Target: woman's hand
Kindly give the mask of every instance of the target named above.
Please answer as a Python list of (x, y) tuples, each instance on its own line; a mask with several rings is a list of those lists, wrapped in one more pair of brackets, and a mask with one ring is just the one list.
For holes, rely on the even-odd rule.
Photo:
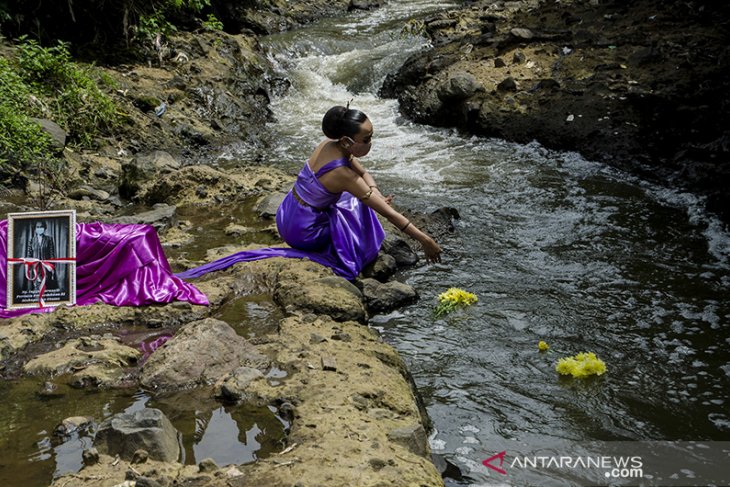
[(431, 237), (427, 237), (422, 243), (423, 249), (425, 253), (427, 262), (434, 263), (441, 262), (441, 257), (442, 249)]
[(382, 194), (376, 186), (371, 186), (371, 190), (372, 188), (375, 194), (379, 195), (385, 202), (387, 204), (391, 206), (394, 198), (394, 195), (383, 196)]

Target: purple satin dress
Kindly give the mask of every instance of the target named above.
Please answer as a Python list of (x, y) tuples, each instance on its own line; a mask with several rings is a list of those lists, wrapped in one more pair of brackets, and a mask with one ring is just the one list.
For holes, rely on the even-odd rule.
[(343, 158), (327, 163), (315, 173), (311, 169), (308, 162), (304, 164), (291, 191), (287, 195), (278, 209), (276, 219), (279, 234), (291, 248), (267, 248), (240, 252), (178, 274), (177, 277), (188, 278), (199, 277), (209, 272), (224, 269), (236, 263), (274, 257), (305, 258), (331, 268), (336, 274), (350, 280), (355, 279), (364, 266), (376, 258), (385, 235), (383, 229), (374, 212), (349, 193), (331, 193), (319, 182), (319, 177), (336, 168), (349, 165), (349, 159)]
[[(99, 302), (117, 306), (139, 306), (157, 303), (166, 303), (176, 300), (189, 302), (194, 304), (207, 305), (208, 301), (205, 295), (192, 285), (173, 275), (155, 230), (150, 225), (118, 224), (94, 223), (76, 223), (77, 270), (76, 305), (87, 305)], [(11, 309), (6, 309), (7, 249), (7, 221), (3, 219), (0, 223), (0, 318), (10, 318), (33, 312), (43, 312), (54, 311), (54, 307)]]

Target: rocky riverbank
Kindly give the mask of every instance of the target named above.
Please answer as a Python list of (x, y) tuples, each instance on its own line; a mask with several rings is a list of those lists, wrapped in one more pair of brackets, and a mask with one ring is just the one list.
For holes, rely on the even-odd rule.
[[(182, 391), (214, 398), (231, 407), (269, 406), (289, 424), (275, 452), (247, 465), (217, 465), (209, 459), (194, 466), (179, 464), (178, 433), (159, 410), (146, 408), (139, 414), (120, 414), (107, 418), (58, 418), (60, 431), (84, 430), (97, 432), (93, 447), (84, 452), (85, 466), (80, 472), (59, 477), (52, 485), (112, 486), (134, 481), (139, 485), (294, 485), (442, 485), (442, 480), (431, 459), (426, 435), (430, 424), (399, 354), (365, 324), (370, 313), (392, 309), (416, 298), (415, 292), (406, 285), (366, 278), (354, 285), (312, 262), (289, 259), (274, 259), (238, 265), (195, 282), (210, 299), (208, 308), (181, 303), (141, 308), (121, 308), (103, 305), (65, 309), (4, 321), (0, 330), (2, 346), (2, 374), (5, 381), (20, 376), (39, 376), (46, 382), (38, 396), (62, 395), (63, 387), (94, 389), (142, 388), (162, 397)], [(143, 361), (140, 345), (120, 338), (129, 325), (148, 328), (148, 340), (161, 327), (173, 337)], [(252, 295), (269, 295), (275, 304), (253, 318), (242, 312), (224, 315), (229, 322), (221, 321), (221, 309)], [(382, 271), (395, 256), (384, 257), (366, 275), (379, 271), (382, 280), (391, 273)], [(239, 330), (258, 327), (261, 331), (245, 339)], [(394, 245), (404, 257), (403, 241)], [(223, 254), (233, 249), (218, 249)], [(269, 372), (280, 371), (275, 378)]]
[[(161, 410), (146, 407), (141, 412), (99, 417), (59, 417), (55, 435), (81, 434), (95, 441), (83, 454), (84, 468), (53, 480), (53, 486), (184, 485), (444, 485), (431, 457), (427, 437), (430, 425), (410, 375), (396, 351), (367, 326), (368, 317), (417, 300), (415, 289), (391, 279), (397, 268), (415, 264), (418, 259), (408, 242), (390, 236), (379, 259), (354, 285), (311, 262), (277, 259), (237, 265), (194, 282), (211, 300), (208, 308), (181, 303), (137, 308), (120, 308), (102, 305), (64, 309), (0, 322), (0, 375), (5, 382), (34, 376), (44, 383), (37, 400), (63, 401), (63, 390), (145, 390), (158, 399), (177, 394), (206, 397), (236, 411), (251, 407), (269, 407), (286, 426), (283, 435), (264, 439), (273, 445), (250, 464), (218, 465), (210, 459), (183, 466), (177, 442), (180, 434)], [(271, 219), (274, 209), (293, 181), (293, 176), (254, 157), (223, 168), (216, 162), (221, 148), (236, 140), (266, 146), (269, 94), (287, 88), (287, 81), (273, 77), (256, 40), (259, 34), (294, 27), (317, 16), (353, 8), (369, 8), (368, 2), (308, 2), (280, 2), (279, 9), (232, 11), (241, 21), (237, 33), (217, 32), (178, 33), (164, 40), (156, 59), (145, 64), (108, 65), (98, 68), (116, 82), (112, 96), (128, 122), (120, 135), (97, 140), (92, 150), (67, 147), (62, 129), (48, 124), (71, 176), (45, 197), (53, 208), (76, 208), (78, 220), (155, 225), (173, 268), (182, 269), (241, 250), (241, 242), (280, 243)], [(40, 187), (32, 179), (26, 188), (4, 189), (3, 212), (36, 210)], [(446, 211), (432, 216), (412, 215), (434, 233), (448, 233), (452, 214)], [(238, 303), (256, 294), (271, 304), (252, 317)], [(233, 220), (231, 215), (247, 204), (256, 216), (255, 229)], [(124, 333), (129, 327), (146, 330), (132, 340)], [(189, 251), (203, 237), (208, 251)], [(187, 218), (190, 212), (208, 215), (204, 222)], [(205, 228), (217, 219), (228, 221), (220, 228)], [(208, 246), (210, 232), (220, 238)]]
[(389, 78), (381, 91), (384, 96), (399, 98), (402, 112), (417, 122), (439, 126), (456, 127), (475, 134), (525, 143), (535, 140), (550, 148), (578, 151), (586, 157), (605, 162), (670, 186), (685, 188), (708, 197), (708, 208), (730, 222), (727, 186), (730, 181), (728, 91), (730, 8), (719, 3), (642, 0), (629, 3), (609, 0), (542, 1), (534, 0), (509, 2), (484, 0), (431, 17), (422, 27), (433, 42), (433, 47), (411, 57), (399, 72)]

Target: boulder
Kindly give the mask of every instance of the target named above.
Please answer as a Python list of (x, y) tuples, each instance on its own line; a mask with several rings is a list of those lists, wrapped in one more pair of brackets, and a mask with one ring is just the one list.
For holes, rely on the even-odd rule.
[(86, 198), (93, 200), (99, 201), (103, 201), (107, 200), (111, 195), (107, 192), (102, 190), (96, 189), (90, 186), (86, 185), (82, 185), (72, 190), (68, 193), (68, 197), (75, 200), (80, 200)]
[(323, 277), (317, 280), (316, 282), (324, 286), (328, 286), (336, 288), (341, 289), (348, 292), (357, 298), (361, 300), (363, 296), (359, 288), (352, 283), (343, 278), (336, 276), (330, 276), (326, 277)]
[(224, 233), (229, 236), (238, 237), (245, 234), (252, 233), (256, 232), (256, 229), (235, 224), (236, 223), (231, 223), (224, 229)]
[(145, 224), (152, 225), (158, 232), (162, 232), (177, 225), (177, 207), (164, 204), (156, 204), (153, 210), (133, 215), (122, 216), (109, 220), (113, 223), (132, 224)]
[(444, 84), (439, 87), (437, 95), (440, 100), (445, 101), (460, 101), (471, 97), (479, 91), (483, 91), (484, 89), (475, 76), (470, 73), (464, 72), (459, 72), (451, 76)]
[(351, 0), (348, 6), (348, 11), (359, 10), (369, 10), (379, 8), (385, 3), (384, 0)]
[(496, 86), (499, 91), (517, 91), (518, 86), (513, 77), (508, 77), (502, 81)]
[(242, 366), (265, 369), (269, 366), (269, 360), (261, 354), (244, 338), (236, 334), (235, 330), (225, 322), (210, 318), (187, 324), (160, 349), (153, 353), (144, 365), (141, 375), (141, 384), (147, 388), (168, 390), (182, 388), (215, 382)]
[(533, 32), (529, 29), (525, 28), (511, 28), (510, 33), (515, 39), (526, 40), (531, 40), (534, 36)]
[(285, 197), (287, 193), (278, 192), (276, 193), (270, 194), (260, 199), (256, 205), (255, 210), (260, 217), (269, 219), (275, 217), (278, 208)]
[(414, 288), (404, 283), (393, 281), (382, 283), (374, 279), (366, 278), (361, 281), (363, 288), (363, 294), (369, 311), (374, 312), (378, 312), (389, 311), (414, 301), (418, 298), (417, 293)]
[(264, 375), (260, 370), (249, 367), (240, 367), (222, 380), (216, 385), (215, 392), (215, 396), (224, 400), (234, 402), (238, 402), (245, 399), (247, 390), (250, 383), (256, 380), (264, 377)]
[(152, 180), (158, 173), (165, 173), (180, 169), (181, 164), (167, 152), (161, 151), (154, 151), (150, 153), (139, 155), (132, 161), (122, 165), (122, 174), (119, 186), (119, 191), (121, 196), (127, 198), (131, 198), (135, 196), (145, 182)]
[(64, 419), (54, 430), (54, 435), (59, 436), (66, 436), (79, 430), (91, 424), (91, 418), (83, 416), (75, 416)]
[(94, 445), (100, 452), (113, 456), (118, 454), (124, 460), (131, 461), (138, 449), (144, 449), (151, 459), (172, 462), (177, 461), (180, 455), (177, 431), (167, 417), (158, 409), (145, 408), (131, 413), (119, 413), (104, 421), (100, 426), (95, 438)]
[(353, 291), (344, 278), (332, 276), (330, 270), (310, 262), (303, 261), (290, 266), (279, 275), (279, 280), (274, 291), (274, 299), (283, 308), (293, 310), (303, 310), (319, 314), (327, 315), (338, 321), (355, 321), (364, 322), (366, 318), (365, 308), (361, 300)]
[(404, 239), (392, 234), (388, 234), (382, 244), (381, 249), (384, 253), (393, 256), (398, 267), (415, 265), (418, 260), (418, 256)]
[(43, 131), (49, 135), (52, 140), (52, 145), (57, 149), (61, 150), (65, 147), (66, 143), (67, 134), (64, 129), (54, 122), (47, 119), (31, 118), (30, 120), (40, 125)]
[(367, 278), (373, 278), (379, 281), (384, 282), (396, 272), (397, 268), (397, 263), (395, 257), (386, 253), (380, 252), (376, 260), (366, 266), (362, 271), (362, 275)]

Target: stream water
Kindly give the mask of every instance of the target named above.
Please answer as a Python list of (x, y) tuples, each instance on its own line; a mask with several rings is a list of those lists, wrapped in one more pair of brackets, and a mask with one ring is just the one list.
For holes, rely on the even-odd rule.
[[(401, 32), (405, 23), (450, 6), (433, 0), (391, 0), (378, 11), (352, 13), (340, 19), (324, 19), (305, 28), (261, 40), (280, 76), (291, 81), (291, 88), (271, 101), (276, 121), (268, 126), (275, 144), (268, 148), (243, 142), (227, 148), (218, 164), (246, 164), (255, 160), (279, 165), (295, 175), (320, 138), (321, 115), (332, 105), (351, 102), (370, 116), (375, 126), (374, 147), (363, 161), (385, 192), (395, 194), (395, 205), (421, 211), (453, 206), (462, 215), (452, 236), (441, 243), (445, 250), (443, 264), (417, 267), (396, 276), (418, 289), (420, 302), (371, 321), (406, 359), (436, 428), (430, 439), (433, 452), (455, 465), (446, 485), (581, 485), (584, 479), (550, 473), (503, 477), (481, 464), (509, 440), (540, 446), (548, 439), (577, 445), (592, 440), (730, 440), (729, 396), (730, 236), (705, 209), (701, 198), (650, 183), (574, 154), (547, 150), (538, 144), (519, 145), (413, 124), (399, 115), (397, 102), (376, 96), (384, 77), (427, 43), (423, 38)], [(90, 444), (89, 434), (58, 439), (52, 430), (64, 416), (95, 417), (92, 429), (111, 414), (147, 407), (160, 407), (180, 431), (187, 464), (211, 456), (220, 464), (249, 462), (274, 450), (288, 425), (270, 409), (229, 409), (205, 397), (149, 397), (146, 393), (91, 392), (62, 388), (63, 397), (37, 399), (40, 382), (27, 379), (0, 385), (0, 482), (4, 485), (46, 485), (52, 477), (81, 468), (81, 450)], [(228, 304), (218, 316), (236, 326), (242, 313), (255, 318), (262, 330), (244, 326), (238, 332), (247, 337), (274, 329), (279, 315), (267, 296), (251, 296)], [(607, 363), (608, 371), (602, 377), (580, 380), (560, 378), (553, 368), (558, 357), (592, 350)], [(437, 295), (449, 287), (461, 287), (479, 295), (478, 304), (434, 320), (432, 312)], [(184, 252), (197, 259), (229, 237), (210, 234), (201, 226), (200, 239)], [(246, 209), (222, 208), (202, 218), (250, 218)], [(247, 221), (256, 231), (254, 240), (268, 244), (266, 228)], [(184, 219), (197, 220), (195, 208), (181, 209)], [(553, 352), (538, 353), (537, 342), (548, 341)], [(273, 370), (268, 380), (282, 380), (286, 372)]]
[[(436, 427), (430, 441), (433, 451), (458, 466), (463, 474), (446, 479), (449, 485), (477, 485), (505, 480), (482, 464), (503, 441), (543, 444), (547, 441), (730, 440), (729, 390), (730, 236), (715, 218), (705, 212), (702, 198), (653, 184), (571, 153), (549, 151), (538, 144), (518, 145), (410, 123), (399, 115), (397, 102), (376, 96), (384, 77), (398, 68), (409, 54), (424, 47), (426, 40), (401, 33), (405, 22), (445, 7), (444, 2), (393, 0), (377, 11), (354, 13), (343, 19), (323, 20), (307, 28), (266, 38), (263, 45), (292, 88), (272, 102), (277, 122), (270, 125), (277, 144), (266, 156), (295, 173), (322, 136), (319, 127), (322, 115), (331, 105), (351, 103), (368, 114), (375, 125), (374, 148), (363, 161), (384, 192), (396, 194), (396, 205), (428, 212), (444, 206), (456, 208), (461, 216), (454, 236), (441, 243), (446, 249), (442, 264), (418, 267), (399, 276), (420, 292), (420, 303), (371, 321), (407, 360)], [(586, 380), (560, 378), (554, 368), (558, 357), (592, 350), (607, 363), (607, 374)], [(479, 304), (437, 320), (431, 315), (437, 295), (449, 287), (461, 287), (479, 295)], [(582, 481), (546, 475), (515, 484), (563, 485)], [(246, 146), (232, 147), (229, 157), (246, 157)], [(537, 353), (540, 339), (550, 343), (551, 353)]]

